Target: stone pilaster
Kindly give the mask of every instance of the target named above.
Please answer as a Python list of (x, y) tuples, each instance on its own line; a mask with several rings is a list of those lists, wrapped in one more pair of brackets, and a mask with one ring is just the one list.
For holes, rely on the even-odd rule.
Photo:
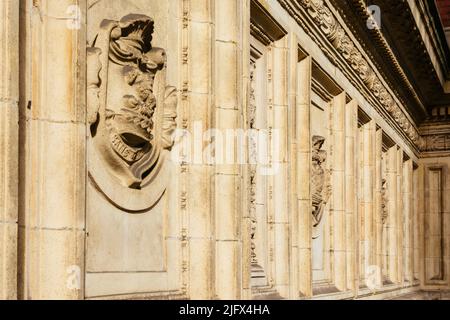
[(362, 219), (360, 223), (361, 245), (360, 252), (362, 260), (360, 262), (359, 278), (361, 279), (360, 287), (365, 286), (366, 274), (368, 272), (369, 268), (374, 262), (374, 207), (375, 203), (374, 199), (375, 181), (375, 143), (376, 125), (375, 121), (372, 120), (363, 126), (363, 130), (362, 175), (362, 194), (361, 213)]
[(413, 278), (413, 262), (414, 258), (413, 241), (413, 203), (412, 190), (413, 170), (413, 166), (412, 161), (413, 160), (409, 159), (404, 162), (403, 173), (403, 214), (404, 228), (403, 226), (404, 233), (403, 252), (404, 256), (403, 267), (403, 278), (407, 283), (405, 284), (411, 285)]
[[(204, 131), (209, 130), (212, 126), (212, 85), (213, 81), (211, 69), (214, 59), (212, 52), (214, 45), (213, 38), (214, 0), (198, 1), (184, 0), (182, 4), (183, 20), (183, 38), (190, 58), (183, 75), (184, 79), (182, 84), (184, 93), (181, 102), (188, 131), (194, 133), (194, 125), (201, 125), (203, 131), (197, 137), (195, 134), (192, 148), (195, 159), (190, 159), (194, 162), (188, 165), (188, 173), (187, 190), (196, 192), (189, 192), (189, 202), (187, 206), (189, 219), (190, 263), (189, 278), (196, 281), (189, 281), (189, 298), (194, 299), (210, 299), (214, 297), (214, 243), (212, 237), (214, 230), (212, 214), (213, 206), (211, 195), (213, 191), (212, 182), (214, 167), (203, 161), (201, 151), (205, 144), (202, 135)], [(195, 146), (199, 146), (198, 154)]]
[(332, 106), (332, 116), (331, 129), (333, 142), (332, 153), (332, 196), (330, 214), (332, 218), (333, 232), (333, 237), (332, 241), (333, 245), (334, 263), (334, 277), (336, 286), (340, 291), (345, 291), (347, 287), (346, 270), (346, 220), (345, 201), (346, 197), (345, 172), (345, 152), (346, 148), (345, 123), (346, 95), (344, 92), (334, 98)]
[[(214, 127), (221, 132), (241, 128), (242, 124), (239, 119), (242, 109), (242, 71), (247, 68), (249, 59), (242, 60), (242, 14), (249, 9), (247, 2), (235, 0), (226, 1), (216, 0), (214, 4), (215, 12), (214, 53), (214, 103), (215, 107), (214, 114)], [(240, 254), (241, 250), (240, 227), (239, 205), (241, 200), (238, 190), (241, 176), (238, 163), (224, 166), (220, 165), (216, 166), (214, 176), (214, 195), (215, 205), (214, 209), (215, 223), (215, 289), (216, 297), (220, 299), (239, 299), (241, 295), (240, 285), (242, 268)]]
[(383, 260), (383, 201), (382, 181), (383, 177), (382, 168), (382, 161), (383, 133), (381, 129), (378, 129), (376, 132), (375, 151), (374, 149), (375, 157), (375, 193), (374, 216), (374, 230), (375, 264), (380, 269), (376, 271), (379, 272), (380, 280), (382, 280)]
[(311, 79), (312, 61), (310, 57), (305, 57), (298, 65), (297, 73), (298, 77), (297, 90), (296, 136), (297, 142), (297, 171), (296, 176), (298, 192), (298, 201), (297, 216), (298, 222), (297, 226), (298, 230), (298, 255), (297, 259), (298, 267), (298, 278), (299, 296), (312, 297), (312, 253), (311, 249), (312, 237), (312, 220), (311, 191), (310, 180), (311, 182), (311, 163), (312, 159), (311, 150), (311, 117), (310, 113), (311, 103)]
[(358, 118), (357, 114), (358, 110), (358, 103), (353, 99), (346, 107), (345, 112), (345, 137), (346, 139), (345, 146), (345, 206), (346, 226), (345, 231), (347, 256), (346, 261), (347, 288), (351, 290), (355, 290), (356, 270), (356, 224), (357, 202), (357, 195), (356, 170), (357, 166), (356, 155), (357, 154), (356, 137), (358, 130)]
[(424, 166), (421, 162), (417, 170), (418, 190), (418, 218), (419, 242), (418, 241), (419, 260), (418, 273), (421, 286), (424, 287), (426, 279), (425, 274), (425, 230), (424, 226), (425, 220), (425, 188), (424, 184), (425, 180), (425, 170)]
[[(255, 221), (257, 215), (256, 210), (256, 186), (259, 180), (257, 176), (257, 164), (253, 167), (255, 170), (253, 177), (254, 181), (250, 181), (251, 173), (251, 164), (249, 164), (242, 169), (243, 178), (242, 202), (240, 207), (243, 213), (241, 217), (242, 221), (241, 233), (242, 235), (242, 294), (241, 299), (252, 299), (252, 285), (251, 281), (252, 269), (252, 254), (256, 249), (256, 244), (253, 242), (253, 250), (251, 237), (252, 231), (252, 226), (256, 228)], [(256, 114), (252, 114), (255, 119), (251, 119), (250, 112), (251, 108), (256, 108), (256, 105), (251, 105), (251, 98), (247, 99), (250, 95), (254, 93), (254, 81), (256, 65), (251, 66), (250, 43), (250, 0), (245, 0), (242, 4), (242, 59), (243, 63), (242, 78), (242, 118), (243, 128), (251, 129), (250, 121), (256, 121)], [(251, 159), (250, 146), (246, 155), (246, 159)], [(249, 204), (253, 201), (254, 208), (249, 208)], [(250, 199), (252, 191), (255, 193), (254, 198)], [(251, 182), (253, 182), (254, 186), (250, 186)], [(254, 210), (253, 217), (251, 210)], [(249, 63), (246, 66), (245, 62)], [(252, 78), (251, 74), (253, 70)]]
[(298, 51), (298, 39), (293, 33), (289, 33), (288, 39), (289, 39), (288, 90), (288, 121), (287, 140), (289, 150), (288, 155), (288, 190), (289, 202), (288, 206), (289, 218), (291, 222), (291, 226), (289, 234), (289, 256), (290, 298), (294, 299), (298, 298), (299, 294), (298, 278), (299, 274), (298, 269), (298, 234), (296, 231), (298, 227), (298, 223), (297, 207), (298, 209), (297, 199), (298, 189), (296, 176), (297, 174), (297, 168), (296, 164), (297, 154), (296, 120), (295, 118), (297, 111), (297, 90), (298, 76), (297, 72), (299, 56)]
[(395, 283), (399, 281), (398, 272), (398, 229), (398, 213), (397, 215), (398, 205), (397, 171), (398, 163), (397, 159), (398, 157), (397, 145), (388, 150), (387, 169), (386, 177), (387, 175), (388, 215), (387, 221), (388, 225), (388, 237), (389, 241), (388, 256), (388, 268), (389, 280)]
[[(274, 43), (273, 52), (273, 111), (272, 152), (273, 186), (273, 202), (274, 206), (273, 219), (274, 237), (274, 265), (275, 269), (274, 275), (275, 285), (278, 293), (283, 297), (289, 297), (289, 222), (288, 207), (288, 174), (287, 170), (288, 162), (288, 135), (288, 49), (288, 37), (284, 37)], [(281, 191), (286, 189), (286, 193)]]
[(414, 252), (413, 257), (414, 255), (413, 268), (413, 280), (415, 284), (420, 278), (420, 245), (421, 241), (420, 232), (420, 197), (419, 193), (420, 187), (419, 170), (419, 166), (415, 167), (414, 166), (413, 173), (413, 183), (412, 187), (413, 191), (413, 203), (412, 207), (413, 213), (413, 247)]
[(19, 144), (18, 135), (19, 72), (19, 8), (20, 2), (16, 0), (5, 0), (0, 2), (0, 67), (1, 71), (0, 86), (0, 300), (7, 299), (15, 299), (17, 295), (17, 233), (18, 211), (18, 148)]
[(83, 291), (85, 220), (86, 140), (84, 79), (85, 63), (85, 29), (83, 21), (74, 21), (73, 16), (69, 16), (70, 8), (80, 11), (80, 16), (85, 17), (85, 1), (65, 0), (57, 1), (44, 0), (28, 2), (25, 12), (30, 15), (32, 35), (25, 44), (31, 48), (27, 53), (26, 60), (31, 59), (30, 74), (30, 90), (27, 104), (22, 104), (24, 120), (22, 127), (26, 152), (22, 157), (23, 209), (19, 221), (21, 244), (19, 252), (21, 263), (20, 278), (20, 296), (25, 299), (78, 299), (84, 297)]
[(403, 165), (404, 159), (403, 152), (402, 148), (398, 148), (397, 153), (397, 190), (396, 206), (397, 222), (397, 253), (398, 265), (397, 263), (398, 271), (398, 282), (403, 285), (403, 264), (404, 254), (403, 250), (404, 234), (404, 223), (403, 200), (402, 192), (403, 182)]

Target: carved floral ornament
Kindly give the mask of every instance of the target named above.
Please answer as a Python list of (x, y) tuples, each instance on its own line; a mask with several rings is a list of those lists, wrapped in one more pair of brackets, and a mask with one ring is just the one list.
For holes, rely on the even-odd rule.
[[(123, 17), (120, 21), (104, 20), (92, 46), (87, 49), (87, 98), (88, 120), (91, 131), (90, 142), (96, 153), (90, 158), (102, 164), (97, 166), (98, 171), (104, 168), (125, 188), (139, 190), (147, 186), (161, 170), (164, 164), (165, 153), (172, 147), (173, 143), (171, 136), (176, 126), (175, 122), (177, 101), (176, 88), (166, 85), (166, 54), (164, 49), (153, 47), (151, 43), (154, 23), (150, 17), (138, 14), (130, 14)], [(95, 169), (90, 175), (96, 175)]]
[(323, 0), (298, 0), (294, 1), (286, 0), (279, 0), (282, 6), (303, 26), (305, 25), (298, 15), (298, 10), (293, 8), (296, 6), (301, 6), (327, 39), (357, 74), (371, 92), (414, 144), (420, 149), (423, 147), (424, 142), (420, 135), (412, 123), (406, 117), (401, 108), (388, 91), (369, 63), (357, 47)]
[(447, 151), (450, 150), (450, 135), (448, 134), (432, 134), (434, 135), (430, 135), (424, 136), (425, 144), (422, 150), (422, 151), (427, 152), (443, 151)]

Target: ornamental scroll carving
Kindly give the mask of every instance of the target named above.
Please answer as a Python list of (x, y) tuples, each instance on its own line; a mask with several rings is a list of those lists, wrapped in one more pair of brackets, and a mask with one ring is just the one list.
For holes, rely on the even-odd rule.
[(322, 149), (325, 139), (323, 136), (313, 136), (312, 141), (312, 175), (311, 179), (312, 213), (312, 223), (313, 227), (317, 227), (322, 220), (324, 209), (330, 197), (331, 193), (330, 172), (325, 169), (325, 163), (327, 159), (327, 152)]
[(128, 14), (119, 21), (103, 20), (93, 44), (87, 51), (87, 116), (91, 131), (92, 142), (103, 164), (113, 176), (117, 178), (123, 186), (133, 189), (140, 189), (151, 181), (160, 168), (163, 161), (165, 150), (170, 150), (173, 144), (172, 135), (175, 128), (177, 97), (175, 87), (166, 86), (166, 50), (152, 46), (153, 21), (149, 16), (138, 14)]

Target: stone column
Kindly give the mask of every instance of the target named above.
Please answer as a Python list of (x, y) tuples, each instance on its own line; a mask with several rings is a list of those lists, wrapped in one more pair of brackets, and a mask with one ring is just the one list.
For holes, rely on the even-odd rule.
[(398, 218), (397, 209), (397, 170), (397, 160), (398, 156), (397, 145), (388, 150), (387, 158), (387, 183), (388, 205), (388, 217), (387, 221), (388, 225), (389, 252), (388, 263), (389, 264), (388, 269), (389, 279), (394, 283), (398, 282), (398, 247), (397, 222)]
[(27, 1), (22, 13), (30, 15), (31, 25), (31, 38), (27, 38), (27, 55), (23, 60), (30, 61), (29, 90), (21, 106), (24, 119), (21, 123), (23, 133), (24, 153), (21, 158), (23, 169), (21, 175), (21, 183), (23, 187), (22, 207), (19, 220), (20, 244), (19, 252), (21, 264), (19, 280), (20, 297), (26, 299), (79, 299), (84, 297), (83, 293), (85, 221), (86, 146), (85, 104), (85, 59), (86, 45), (84, 20), (77, 21), (68, 12), (79, 11), (81, 17), (85, 17), (86, 1), (66, 0), (56, 1), (43, 0), (39, 1)]
[(0, 4), (0, 62), (1, 66), (0, 95), (0, 220), (0, 300), (9, 299), (16, 299), (17, 295), (17, 233), (18, 211), (18, 148), (19, 144), (18, 135), (19, 69), (19, 8), (20, 2), (16, 0), (3, 0)]
[(296, 138), (297, 140), (297, 171), (296, 175), (298, 192), (298, 206), (297, 210), (298, 222), (297, 226), (298, 230), (298, 255), (297, 259), (298, 267), (298, 278), (299, 296), (312, 297), (312, 257), (311, 253), (312, 231), (312, 220), (311, 222), (312, 210), (310, 181), (311, 179), (311, 164), (312, 160), (311, 151), (311, 129), (310, 116), (311, 100), (310, 96), (311, 92), (311, 74), (312, 64), (311, 57), (308, 56), (299, 62), (297, 72), (298, 77), (297, 88)]
[(355, 290), (356, 284), (356, 240), (357, 242), (356, 233), (357, 189), (356, 177), (357, 159), (357, 152), (356, 137), (358, 129), (358, 103), (353, 99), (346, 107), (345, 114), (345, 190), (345, 208), (346, 224), (345, 228), (346, 248), (347, 255), (346, 260), (346, 266), (347, 288), (351, 290)]
[(333, 233), (332, 246), (334, 257), (334, 277), (336, 286), (340, 291), (345, 291), (347, 287), (346, 270), (346, 219), (345, 202), (346, 196), (345, 173), (345, 149), (346, 151), (345, 121), (346, 94), (344, 92), (334, 98), (332, 109), (332, 121), (331, 125), (332, 139), (332, 175), (331, 179), (332, 189), (332, 197), (330, 211), (330, 216), (332, 217)]
[[(243, 124), (240, 117), (242, 110), (242, 76), (244, 68), (248, 70), (249, 57), (247, 51), (243, 62), (242, 15), (246, 16), (249, 9), (247, 1), (232, 0), (228, 1), (218, 0), (214, 2), (215, 16), (214, 74), (214, 127), (221, 132), (241, 128)], [(220, 299), (239, 299), (241, 295), (241, 247), (239, 205), (241, 201), (239, 187), (241, 181), (239, 164), (235, 163), (230, 165), (217, 165), (214, 174), (214, 194), (215, 236), (216, 240), (215, 247), (215, 275), (216, 297)]]

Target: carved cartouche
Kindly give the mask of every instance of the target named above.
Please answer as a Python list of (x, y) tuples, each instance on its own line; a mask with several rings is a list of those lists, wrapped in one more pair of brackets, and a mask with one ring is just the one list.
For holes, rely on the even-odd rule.
[(175, 88), (165, 85), (166, 55), (164, 49), (152, 47), (153, 20), (148, 15), (130, 14), (117, 21), (105, 20), (101, 23), (100, 30), (92, 46), (88, 50), (87, 90), (88, 114), (87, 118), (91, 127), (91, 136), (100, 156), (109, 170), (114, 175), (126, 186), (138, 189), (158, 166), (164, 149), (170, 149), (173, 143), (171, 136), (175, 128), (176, 108), (177, 101)]

